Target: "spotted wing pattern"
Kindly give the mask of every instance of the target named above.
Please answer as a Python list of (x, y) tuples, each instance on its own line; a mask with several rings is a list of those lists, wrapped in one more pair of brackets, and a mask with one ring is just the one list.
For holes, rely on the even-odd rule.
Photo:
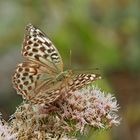
[[(52, 83), (50, 79), (52, 79), (53, 78), (48, 78), (49, 76), (49, 74), (45, 80), (44, 78), (44, 74), (40, 69), (35, 63), (25, 62), (24, 63), (20, 63), (17, 67), (17, 68), (12, 80), (13, 82), (13, 84), (18, 93), (18, 94), (22, 95), (23, 98), (32, 102), (38, 104), (41, 98), (43, 98), (44, 101), (42, 102), (48, 101), (50, 103), (57, 99), (60, 95), (60, 91), (58, 94), (53, 95), (53, 92), (49, 92), (53, 90), (52, 85)], [(46, 94), (45, 96), (43, 95)], [(41, 102), (40, 103), (41, 105)]]
[(58, 51), (54, 45), (52, 43), (48, 37), (41, 31), (32, 25), (30, 24), (26, 26), (26, 30), (24, 42), (23, 41), (22, 55), (26, 58), (30, 60), (35, 61), (42, 64), (43, 65), (45, 65), (46, 69), (49, 69), (49, 71), (52, 70), (50, 71), (58, 73), (62, 71), (63, 71), (63, 63), (60, 55)]
[(72, 92), (73, 92), (85, 86), (90, 84), (95, 81), (102, 78), (101, 77), (99, 74), (79, 74), (77, 75), (73, 78), (72, 82), (69, 82), (69, 91)]
[(20, 63), (17, 67), (17, 68), (12, 80), (13, 82), (14, 87), (17, 89), (19, 95), (20, 93), (23, 97), (24, 98), (28, 99), (28, 100), (32, 97), (30, 97), (34, 91), (36, 84), (38, 78), (39, 80), (40, 74), (38, 72), (37, 65), (33, 63), (25, 62), (24, 63)]

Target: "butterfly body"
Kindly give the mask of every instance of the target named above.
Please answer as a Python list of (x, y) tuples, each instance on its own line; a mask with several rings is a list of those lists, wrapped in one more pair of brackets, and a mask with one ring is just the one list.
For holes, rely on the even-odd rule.
[(22, 50), (22, 54), (25, 59), (24, 63), (20, 63), (17, 67), (12, 79), (13, 85), (16, 90), (17, 90), (18, 94), (22, 95), (23, 98), (33, 103), (38, 104), (44, 104), (51, 103), (58, 99), (61, 95), (71, 93), (91, 83), (96, 80), (101, 79), (100, 75), (96, 74), (75, 74), (71, 71), (73, 70), (68, 70), (64, 71), (63, 68), (63, 64), (62, 59), (58, 51), (51, 41), (50, 40), (42, 31), (30, 24), (26, 26), (26, 29), (25, 38), (24, 38)]

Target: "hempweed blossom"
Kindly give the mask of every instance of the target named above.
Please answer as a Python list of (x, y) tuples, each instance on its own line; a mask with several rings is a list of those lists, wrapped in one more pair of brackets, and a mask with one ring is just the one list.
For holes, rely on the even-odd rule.
[(52, 140), (76, 140), (76, 135), (80, 133), (82, 135), (86, 133), (88, 133), (89, 127), (97, 129), (103, 129), (112, 127), (114, 125), (118, 125), (120, 122), (117, 112), (119, 108), (115, 97), (108, 93), (101, 92), (101, 90), (96, 87), (90, 86), (85, 88), (81, 90), (75, 92), (67, 97), (68, 98), (58, 100), (56, 103), (51, 105), (52, 106), (47, 107), (43, 105), (32, 105), (28, 103), (23, 103), (19, 106), (14, 114), (14, 117), (11, 122), (11, 127), (16, 131), (14, 132), (18, 134), (18, 139), (22, 139), (29, 140), (27, 139), (45, 140), (43, 139)]

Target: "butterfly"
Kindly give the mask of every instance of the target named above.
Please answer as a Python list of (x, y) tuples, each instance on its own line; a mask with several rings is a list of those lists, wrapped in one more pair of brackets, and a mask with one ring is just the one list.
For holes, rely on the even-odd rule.
[(14, 74), (12, 78), (13, 87), (16, 89), (18, 94), (22, 95), (23, 99), (24, 99), (31, 102), (35, 104), (47, 104), (55, 102), (57, 99), (65, 93), (67, 94), (72, 93), (77, 90), (80, 89), (96, 80), (101, 79), (101, 76), (98, 74), (74, 74), (72, 70), (68, 70), (64, 71), (63, 68), (63, 62), (61, 57), (57, 49), (46, 35), (42, 31), (31, 24), (26, 25), (26, 32), (24, 38), (22, 50), (21, 52), (23, 57), (25, 58), (25, 62), (18, 64), (18, 65)]

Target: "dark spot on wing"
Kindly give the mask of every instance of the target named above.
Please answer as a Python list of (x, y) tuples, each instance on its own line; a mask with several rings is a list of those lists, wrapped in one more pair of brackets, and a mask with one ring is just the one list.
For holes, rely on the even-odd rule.
[(23, 55), (26, 56), (28, 55), (28, 52), (24, 52)]
[(20, 76), (19, 72), (18, 74), (17, 72), (16, 77), (19, 78)]
[(34, 43), (32, 41), (28, 41), (29, 46), (30, 45)]
[(43, 43), (49, 47), (51, 46), (51, 43), (49, 43), (46, 41)]
[(26, 78), (24, 77), (22, 77), (23, 82)]
[(20, 89), (23, 89), (23, 85), (21, 84), (19, 85)]
[(29, 46), (26, 47), (27, 51), (28, 50), (32, 48)]
[(29, 83), (30, 82), (26, 81), (25, 80), (24, 85), (28, 85)]
[(18, 70), (18, 72), (22, 72), (23, 70), (24, 69), (20, 67)]
[(48, 56), (46, 53), (45, 55), (42, 56), (46, 59)]
[(38, 39), (34, 38), (33, 41), (36, 41)]
[(33, 37), (37, 37), (36, 33), (35, 35), (34, 33)]
[(39, 40), (37, 42), (40, 44), (44, 43), (43, 42)]
[(46, 49), (47, 48), (43, 47), (38, 48), (43, 52), (46, 50)]
[(27, 55), (31, 56), (34, 54), (32, 53), (30, 53)]
[(33, 88), (30, 86), (29, 85), (28, 90), (31, 90)]
[(25, 68), (25, 71), (28, 72), (29, 72), (29, 68)]
[(34, 46), (39, 46), (39, 44), (38, 43), (34, 43)]
[(38, 52), (38, 50), (34, 48), (31, 50), (34, 52)]
[(17, 80), (17, 83), (20, 83), (20, 80)]
[(35, 57), (35, 59), (39, 60), (40, 55), (36, 54), (34, 57)]
[(28, 73), (23, 73), (23, 76), (28, 76)]

